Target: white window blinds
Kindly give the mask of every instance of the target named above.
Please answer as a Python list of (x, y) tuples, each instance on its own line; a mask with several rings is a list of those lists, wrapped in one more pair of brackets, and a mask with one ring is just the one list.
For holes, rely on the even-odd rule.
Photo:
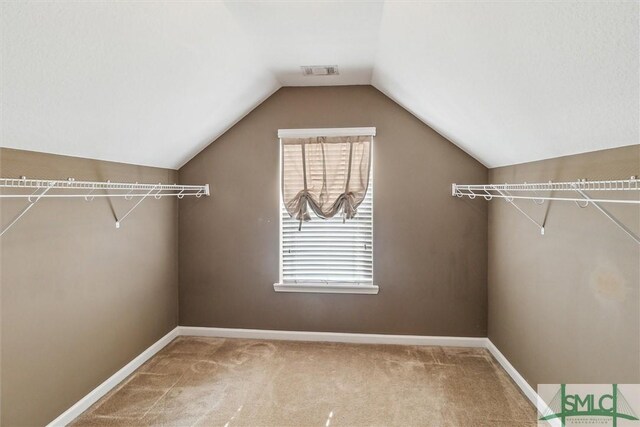
[(282, 262), (282, 280), (286, 283), (300, 283), (309, 282), (314, 283), (331, 282), (371, 284), (373, 263), (373, 187), (370, 181), (367, 193), (354, 218), (344, 221), (340, 215), (322, 221), (311, 211), (311, 221), (305, 223), (299, 231), (299, 221), (291, 217), (281, 202), (282, 242), (281, 252)]

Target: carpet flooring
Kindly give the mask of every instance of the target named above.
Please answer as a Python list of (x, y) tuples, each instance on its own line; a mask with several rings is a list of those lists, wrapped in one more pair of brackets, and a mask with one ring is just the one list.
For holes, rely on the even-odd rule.
[(189, 337), (178, 337), (73, 422), (73, 426), (295, 426), (484, 426), (499, 427), (536, 426), (536, 413), (534, 408), (486, 349), (441, 347), (349, 344)]

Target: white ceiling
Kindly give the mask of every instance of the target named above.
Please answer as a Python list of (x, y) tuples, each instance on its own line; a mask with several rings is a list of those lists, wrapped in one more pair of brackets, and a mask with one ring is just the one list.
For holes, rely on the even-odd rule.
[(160, 167), (178, 168), (281, 86), (275, 76), (258, 63), (251, 42), (223, 3), (139, 2), (121, 2), (3, 3), (2, 80), (2, 146)]
[(374, 85), (487, 166), (494, 167), (639, 143), (639, 2), (504, 2), (390, 3), (385, 5), (373, 78)]
[[(306, 86), (364, 84), (370, 85), (384, 3), (380, 2), (329, 2), (316, 0), (315, 2), (254, 2), (226, 1), (227, 7), (245, 33), (249, 36), (258, 56), (269, 71), (273, 73), (283, 86)], [(303, 76), (300, 67), (304, 65), (339, 65), (340, 76)]]
[[(2, 2), (2, 136), (0, 146), (177, 169), (281, 86), (372, 84), (489, 167), (499, 166), (639, 143), (639, 13), (639, 2), (344, 2), (324, 1), (302, 2), (191, 2)], [(339, 65), (340, 76), (302, 77), (300, 65)]]

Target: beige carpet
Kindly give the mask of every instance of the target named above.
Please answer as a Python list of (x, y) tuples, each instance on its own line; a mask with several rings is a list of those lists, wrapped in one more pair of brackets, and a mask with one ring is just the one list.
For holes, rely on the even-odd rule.
[(179, 337), (76, 420), (73, 426), (143, 426), (147, 425), (204, 426), (388, 426), (535, 426), (535, 409), (485, 349), (407, 346), (369, 345)]

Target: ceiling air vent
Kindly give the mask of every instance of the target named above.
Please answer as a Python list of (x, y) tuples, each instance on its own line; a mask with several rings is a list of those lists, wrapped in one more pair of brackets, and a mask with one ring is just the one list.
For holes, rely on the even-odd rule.
[(339, 74), (337, 65), (333, 65), (329, 66), (302, 66), (301, 68), (304, 76), (322, 76), (337, 75)]

